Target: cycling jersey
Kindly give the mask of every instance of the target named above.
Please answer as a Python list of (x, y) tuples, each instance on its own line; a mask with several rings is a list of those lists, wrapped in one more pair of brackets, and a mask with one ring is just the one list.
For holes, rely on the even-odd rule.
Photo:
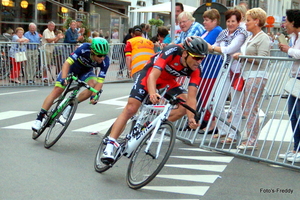
[(183, 66), (181, 63), (182, 55), (183, 47), (180, 45), (173, 44), (166, 46), (163, 50), (152, 57), (141, 72), (136, 81), (130, 94), (130, 97), (135, 98), (141, 101), (145, 98), (148, 93), (147, 86), (147, 80), (150, 73), (153, 67), (160, 70), (161, 74), (156, 83), (157, 89), (163, 88), (169, 84), (169, 90), (176, 88), (181, 88), (181, 94), (186, 92), (176, 80), (179, 76), (186, 76), (190, 77), (189, 86), (193, 86), (198, 88), (200, 81), (200, 67), (193, 71), (188, 67)]
[[(90, 49), (91, 44), (89, 43), (84, 43), (78, 47), (68, 58), (67, 61), (71, 64), (70, 68), (69, 73), (73, 73), (78, 76), (79, 80), (87, 82), (89, 79), (93, 79), (101, 83), (103, 82), (110, 64), (110, 60), (108, 56), (106, 56), (102, 63), (99, 64), (91, 59), (91, 47)], [(100, 71), (98, 77), (98, 79), (93, 70), (94, 67), (99, 67)], [(60, 72), (57, 78), (57, 80), (56, 85), (61, 82), (61, 72)]]

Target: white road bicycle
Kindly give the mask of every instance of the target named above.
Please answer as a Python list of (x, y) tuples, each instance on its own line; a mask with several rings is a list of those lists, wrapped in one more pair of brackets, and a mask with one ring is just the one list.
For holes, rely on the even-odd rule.
[(138, 189), (146, 185), (155, 178), (155, 177), (161, 170), (168, 159), (173, 149), (175, 142), (175, 137), (176, 137), (173, 123), (167, 120), (172, 109), (179, 105), (183, 106), (195, 114), (195, 118), (198, 122), (200, 118), (200, 114), (186, 104), (184, 100), (166, 94), (166, 87), (161, 95), (163, 97), (160, 102), (164, 103), (155, 105), (146, 103), (151, 101), (147, 98), (145, 99), (136, 115), (129, 120), (117, 141), (120, 144), (115, 153), (115, 159), (114, 163), (108, 164), (102, 163), (101, 158), (105, 149), (112, 126), (108, 129), (101, 142), (96, 155), (94, 165), (96, 171), (101, 173), (109, 169), (123, 156), (130, 158), (130, 162), (128, 167), (126, 179), (128, 186), (133, 189)]

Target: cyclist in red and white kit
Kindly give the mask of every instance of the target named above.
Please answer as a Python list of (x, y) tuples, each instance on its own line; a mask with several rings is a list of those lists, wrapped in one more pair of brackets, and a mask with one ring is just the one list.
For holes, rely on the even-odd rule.
[[(168, 85), (170, 86), (167, 92), (170, 95), (179, 97), (185, 100), (188, 105), (196, 110), (196, 96), (200, 80), (200, 70), (199, 65), (206, 55), (208, 50), (207, 43), (202, 38), (193, 36), (185, 39), (184, 44), (172, 44), (167, 46), (160, 52), (152, 57), (151, 58), (137, 77), (134, 85), (131, 91), (127, 104), (122, 112), (116, 120), (112, 128), (106, 148), (101, 162), (110, 163), (114, 162), (114, 145), (118, 146), (116, 140), (118, 138), (127, 122), (138, 110), (145, 97), (149, 94), (150, 101), (154, 104), (158, 103), (160, 96), (156, 91), (156, 89), (164, 88)], [(195, 129), (200, 124), (197, 124), (194, 118), (194, 114), (184, 108), (180, 105), (177, 109), (173, 109), (168, 119), (170, 121), (175, 121), (186, 114), (187, 114), (190, 128)], [(190, 77), (190, 80), (187, 92), (176, 80), (176, 78), (182, 76), (186, 76)]]

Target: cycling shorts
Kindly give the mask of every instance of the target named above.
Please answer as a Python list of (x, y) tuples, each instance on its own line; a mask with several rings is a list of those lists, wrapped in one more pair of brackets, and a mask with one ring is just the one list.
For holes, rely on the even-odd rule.
[[(96, 81), (98, 81), (98, 79), (94, 72), (93, 71), (92, 69), (91, 71), (89, 71), (81, 73), (74, 73), (74, 75), (78, 77), (78, 79), (82, 81), (87, 82), (92, 79)], [(62, 72), (60, 72), (57, 77), (56, 81), (55, 86), (63, 88), (65, 88), (65, 86), (61, 85), (61, 80), (62, 80), (61, 76)], [(74, 72), (70, 69), (69, 73), (70, 73)]]
[[(141, 102), (145, 99), (148, 93), (147, 87), (145, 83), (146, 81), (146, 76), (143, 76), (145, 71), (142, 71), (137, 77), (133, 87), (130, 93), (130, 95), (129, 97), (139, 100)], [(166, 81), (158, 80), (157, 83), (157, 89), (160, 89), (166, 87), (168, 84), (169, 86), (167, 93), (175, 97), (181, 94), (185, 94), (188, 92), (175, 80), (170, 80)]]

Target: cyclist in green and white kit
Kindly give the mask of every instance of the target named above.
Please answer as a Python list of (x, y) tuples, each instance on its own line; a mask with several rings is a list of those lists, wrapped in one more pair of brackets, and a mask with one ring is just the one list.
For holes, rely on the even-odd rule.
[[(56, 98), (57, 99), (61, 95), (64, 90), (66, 82), (66, 78), (69, 73), (72, 73), (78, 77), (81, 81), (85, 81), (92, 87), (99, 91), (101, 90), (103, 85), (104, 81), (110, 62), (110, 61), (107, 55), (109, 51), (109, 46), (108, 41), (102, 38), (98, 37), (93, 39), (91, 43), (84, 43), (75, 50), (67, 59), (63, 64), (62, 69), (57, 78), (54, 89), (52, 91), (46, 98), (38, 115), (32, 126), (32, 131), (38, 131), (41, 127), (41, 123), (43, 118), (50, 108)], [(95, 94), (88, 90), (84, 90), (78, 97), (78, 101), (81, 102), (91, 97), (91, 104), (97, 104), (93, 99)], [(101, 70), (97, 78), (93, 70), (94, 67), (99, 67)]]

